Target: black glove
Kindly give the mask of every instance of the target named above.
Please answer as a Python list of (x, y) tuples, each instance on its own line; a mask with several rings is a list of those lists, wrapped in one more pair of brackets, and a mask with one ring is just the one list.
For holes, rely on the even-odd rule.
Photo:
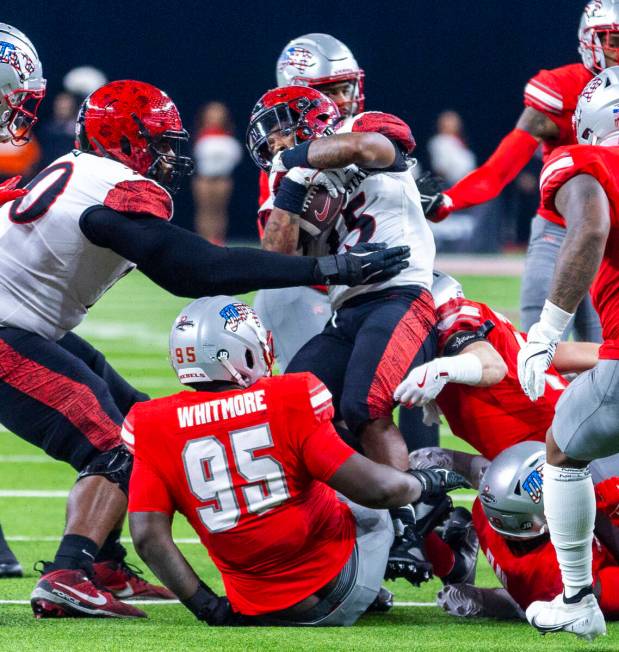
[(238, 613), (234, 612), (227, 598), (223, 597), (218, 597), (207, 585), (200, 581), (200, 586), (194, 595), (188, 599), (181, 602), (195, 615), (197, 619), (205, 622), (211, 626), (237, 626), (246, 624), (245, 617)]
[(440, 498), (447, 492), (461, 488), (470, 488), (471, 485), (459, 474), (452, 470), (439, 468), (431, 468), (429, 469), (420, 469), (414, 470), (410, 469), (406, 472), (419, 480), (422, 486), (422, 492), (418, 502), (432, 502), (433, 499)]
[(420, 195), (422, 208), (425, 216), (431, 219), (443, 203), (444, 200), (442, 192), (442, 188), (440, 178), (435, 176), (430, 172), (425, 172), (416, 182)]
[(384, 243), (364, 243), (355, 245), (345, 254), (326, 256), (318, 258), (314, 272), (314, 276), (317, 284), (354, 286), (364, 284), (380, 283), (390, 279), (409, 266), (410, 248), (406, 246), (399, 246), (387, 248)]

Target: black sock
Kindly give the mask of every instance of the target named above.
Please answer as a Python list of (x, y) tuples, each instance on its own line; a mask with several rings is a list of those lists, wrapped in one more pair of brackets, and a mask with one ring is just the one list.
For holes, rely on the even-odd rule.
[(97, 555), (98, 549), (97, 544), (89, 538), (79, 535), (70, 534), (63, 537), (55, 557), (53, 564), (54, 569), (69, 569), (90, 568)]
[(111, 561), (122, 562), (127, 554), (124, 546), (120, 543), (121, 529), (116, 529), (111, 531), (103, 544), (96, 557), (96, 562)]

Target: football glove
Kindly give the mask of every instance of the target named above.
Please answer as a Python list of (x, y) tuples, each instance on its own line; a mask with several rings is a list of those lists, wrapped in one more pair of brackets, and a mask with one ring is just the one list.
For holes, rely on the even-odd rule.
[(440, 178), (434, 175), (430, 172), (427, 172), (415, 182), (420, 194), (421, 203), (424, 214), (427, 219), (437, 222), (442, 220), (448, 216), (451, 211), (450, 206), (450, 199), (442, 191), (442, 187), (440, 182)]
[(335, 198), (346, 193), (347, 171), (343, 169), (331, 169), (319, 170), (308, 168), (303, 168), (295, 167), (285, 174), (285, 178), (288, 178), (297, 183), (302, 184), (307, 188), (311, 186), (321, 186), (325, 188), (331, 197)]
[(317, 285), (342, 285), (353, 286), (365, 284), (380, 283), (390, 279), (409, 266), (410, 249), (407, 245), (387, 248), (384, 243), (362, 243), (354, 246), (347, 253), (321, 257), (317, 258), (314, 276)]
[(430, 503), (436, 499), (453, 490), (463, 488), (469, 488), (471, 486), (465, 478), (456, 472), (450, 469), (440, 468), (430, 468), (426, 469), (410, 469), (406, 472), (418, 479), (422, 486), (421, 495), (418, 502), (426, 503)]
[(0, 184), (0, 206), (14, 200), (27, 194), (29, 190), (22, 188), (17, 188), (17, 186), (21, 180), (22, 176), (17, 176), (11, 178)]
[(533, 324), (528, 332), (526, 345), (519, 350), (517, 361), (519, 381), (525, 394), (533, 401), (544, 395), (546, 379), (546, 373), (551, 364), (558, 343), (572, 315), (546, 300), (540, 319), (537, 323)]
[(440, 359), (434, 359), (434, 360), (414, 368), (396, 389), (394, 393), (394, 400), (408, 407), (419, 406), (425, 406), (437, 397), (449, 380), (449, 374), (445, 371), (441, 369)]

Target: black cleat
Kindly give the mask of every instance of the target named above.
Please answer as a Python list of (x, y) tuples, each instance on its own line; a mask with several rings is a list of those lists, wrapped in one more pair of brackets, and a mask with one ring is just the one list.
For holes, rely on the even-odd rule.
[(394, 595), (384, 587), (381, 587), (375, 599), (365, 612), (370, 613), (381, 613), (388, 612), (393, 606), (393, 601)]
[(394, 580), (401, 577), (416, 586), (431, 579), (433, 575), (431, 562), (427, 561), (422, 536), (417, 532), (414, 509), (411, 505), (390, 510), (394, 528), (394, 541), (390, 550), (389, 557), (385, 573), (385, 579)]
[(20, 563), (14, 557), (13, 560), (5, 559), (0, 559), (0, 578), (19, 578), (23, 577), (23, 570)]
[(476, 564), (479, 547), (478, 537), (472, 522), (471, 512), (462, 507), (456, 507), (444, 524), (442, 538), (454, 552), (455, 560), (454, 566), (450, 573), (441, 579), (445, 585), (452, 584), (474, 584), (476, 572)]

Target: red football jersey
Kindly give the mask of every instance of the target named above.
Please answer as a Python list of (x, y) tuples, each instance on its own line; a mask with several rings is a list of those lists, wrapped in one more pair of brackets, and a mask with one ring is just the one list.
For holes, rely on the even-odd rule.
[[(563, 66), (550, 70), (542, 70), (530, 80), (525, 87), (524, 96), (524, 104), (541, 112), (556, 124), (560, 132), (557, 140), (543, 143), (543, 159), (545, 163), (556, 147), (577, 143), (572, 124), (572, 117), (575, 110), (578, 98), (585, 85), (590, 81), (593, 75), (582, 63)], [(565, 225), (563, 218), (554, 211), (545, 207), (541, 202), (539, 210), (539, 215), (561, 226)]]
[[(549, 539), (530, 551), (521, 551), (491, 527), (478, 497), (474, 503), (472, 511), (474, 526), (479, 538), (480, 547), (500, 582), (510, 595), (524, 611), (535, 600), (547, 601), (551, 600), (563, 590), (561, 575), (555, 551)], [(593, 548), (593, 573), (594, 583), (601, 583), (602, 593), (600, 605), (606, 614), (616, 614), (616, 587), (612, 585), (617, 579), (616, 574), (607, 571), (618, 569), (619, 565), (610, 552), (598, 539), (594, 537)]]
[(320, 589), (339, 572), (351, 554), (355, 540), (355, 520), (350, 510), (324, 482), (354, 453), (339, 437), (331, 424), (333, 413), (330, 393), (318, 379), (308, 372), (261, 379), (249, 388), (217, 393), (185, 391), (168, 397), (134, 405), (123, 427), (123, 438), (136, 456), (130, 484), (129, 512), (158, 511), (172, 515), (176, 510), (186, 515), (222, 575), (228, 598), (235, 609), (243, 614), (255, 615), (287, 608)]
[(563, 377), (551, 366), (546, 375), (547, 381), (544, 396), (534, 403), (523, 393), (518, 379), (517, 368), (517, 354), (526, 341), (526, 334), (520, 332), (503, 316), (493, 311), (486, 305), (463, 298), (455, 298), (438, 308), (438, 355), (443, 355), (445, 345), (451, 336), (460, 331), (475, 331), (490, 321), (494, 326), (484, 337), (502, 356), (508, 368), (507, 374), (501, 382), (489, 387), (478, 387), (455, 383), (448, 383), (438, 396), (436, 400), (454, 434), (466, 441), (488, 459), (492, 459), (507, 447), (526, 440), (544, 441), (547, 430), (552, 423), (555, 405), (567, 383)]
[(542, 203), (551, 210), (555, 210), (554, 198), (560, 187), (573, 177), (582, 174), (593, 176), (603, 187), (609, 200), (611, 219), (610, 231), (600, 267), (590, 290), (594, 306), (601, 320), (604, 340), (599, 352), (600, 359), (619, 359), (619, 270), (619, 188), (617, 184), (619, 177), (619, 147), (605, 147), (585, 145), (576, 145), (558, 149), (555, 154), (544, 167), (540, 180)]

